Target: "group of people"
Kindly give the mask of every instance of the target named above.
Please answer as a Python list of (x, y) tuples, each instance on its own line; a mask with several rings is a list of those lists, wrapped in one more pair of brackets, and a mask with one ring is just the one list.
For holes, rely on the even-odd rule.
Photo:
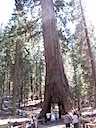
[(57, 125), (58, 121), (58, 111), (56, 109), (52, 111), (53, 113), (53, 114), (49, 112), (47, 114), (46, 112), (45, 119), (45, 123), (50, 124), (50, 122), (52, 118), (51, 116), (53, 115), (54, 116), (54, 120)]
[[(62, 114), (63, 123), (67, 126), (65, 127), (70, 127), (71, 122), (74, 126), (74, 128), (79, 128), (79, 117), (77, 113), (75, 112), (71, 115), (66, 112), (65, 112), (63, 116)], [(51, 113), (46, 113), (45, 119), (45, 123), (48, 123), (49, 124), (51, 120)], [(56, 111), (54, 111), (54, 120), (57, 125), (58, 122), (58, 112)]]
[[(74, 125), (74, 128), (79, 128), (79, 117), (77, 113), (75, 112), (74, 111), (73, 115), (71, 115), (66, 112), (65, 112), (63, 116), (62, 115), (63, 122), (66, 126), (66, 128), (69, 128), (71, 123), (72, 124)], [(51, 113), (46, 113), (45, 119), (45, 123), (49, 124), (51, 120)], [(54, 120), (57, 125), (58, 122), (58, 112), (56, 111), (54, 111)]]
[[(70, 124), (73, 124), (74, 126), (74, 128), (79, 128), (79, 117), (76, 113), (75, 111), (71, 117), (69, 113), (68, 115), (67, 111), (66, 113), (64, 113), (63, 117), (62, 115), (63, 122), (66, 126), (66, 128), (70, 128)], [(31, 128), (38, 128), (38, 122), (37, 117), (32, 115), (31, 120)], [(46, 113), (45, 119), (45, 123), (50, 124), (51, 118), (51, 113)], [(54, 111), (54, 120), (57, 125), (58, 122), (58, 115), (57, 111)]]
[(66, 126), (66, 128), (70, 128), (70, 126), (71, 122), (74, 126), (74, 128), (79, 128), (79, 117), (76, 113), (75, 111), (71, 117), (67, 112), (66, 112), (63, 117), (64, 123)]

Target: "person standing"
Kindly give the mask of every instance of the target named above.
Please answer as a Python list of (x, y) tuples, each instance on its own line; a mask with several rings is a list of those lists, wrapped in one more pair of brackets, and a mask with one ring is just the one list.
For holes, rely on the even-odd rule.
[(79, 118), (77, 114), (76, 113), (76, 112), (73, 113), (72, 122), (74, 126), (74, 128), (79, 128)]
[(30, 120), (31, 125), (30, 128), (33, 128), (34, 127), (34, 123), (33, 114)]
[(49, 112), (47, 113), (46, 114), (45, 119), (45, 123), (46, 123), (50, 124), (51, 118), (51, 113)]
[(55, 119), (55, 122), (57, 125), (58, 121), (58, 113), (55, 109), (54, 115)]
[(64, 119), (63, 117), (64, 121), (64, 122), (66, 126), (66, 128), (70, 128), (71, 118), (71, 117), (68, 113), (67, 111), (64, 115)]
[(33, 116), (34, 124), (34, 128), (38, 128), (38, 120), (36, 116), (36, 115)]

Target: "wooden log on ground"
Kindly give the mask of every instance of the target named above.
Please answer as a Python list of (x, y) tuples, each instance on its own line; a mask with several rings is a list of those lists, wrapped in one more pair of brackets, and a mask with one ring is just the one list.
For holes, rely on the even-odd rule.
[(96, 124), (90, 123), (86, 123), (85, 126), (85, 128), (96, 128)]
[(85, 128), (85, 124), (87, 123), (91, 123), (90, 122), (89, 118), (79, 117), (79, 124), (80, 128), (81, 128), (81, 125), (83, 125), (83, 128)]
[[(27, 118), (22, 118), (20, 119), (12, 119), (0, 120), (0, 128), (2, 127), (3, 128), (12, 128), (10, 127), (14, 124), (12, 123), (18, 122), (16, 123), (20, 123), (22, 124), (18, 125), (17, 128), (19, 127), (18, 126), (20, 126), (19, 128), (27, 128), (26, 127), (26, 122), (31, 120)], [(15, 128), (16, 128), (16, 127), (15, 127)]]
[(26, 128), (26, 122), (21, 123), (23, 124), (13, 127), (14, 128)]

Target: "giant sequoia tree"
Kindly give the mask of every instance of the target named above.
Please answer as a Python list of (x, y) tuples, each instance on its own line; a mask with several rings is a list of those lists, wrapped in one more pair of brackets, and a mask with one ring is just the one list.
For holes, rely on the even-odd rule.
[[(63, 109), (63, 111), (70, 111), (73, 107), (73, 103), (72, 96), (70, 92), (70, 90), (66, 76), (64, 70), (62, 59), (60, 52), (59, 38), (58, 35), (56, 24), (56, 19), (54, 13), (54, 9), (53, 0), (41, 0), (42, 16), (43, 35), (44, 41), (45, 57), (46, 69), (46, 73), (45, 90), (45, 95), (43, 108), (40, 114), (40, 116), (45, 116), (45, 113), (50, 111), (51, 109), (51, 103), (58, 103), (59, 107)], [(17, 5), (18, 9), (23, 8), (17, 3), (20, 1), (16, 0), (15, 1)]]
[(45, 92), (44, 105), (42, 111), (40, 115), (43, 116), (44, 116), (46, 112), (50, 112), (51, 107), (51, 103), (58, 103), (60, 109), (62, 105), (63, 112), (64, 111), (68, 111), (72, 110), (73, 106), (73, 102), (71, 92), (70, 94), (70, 89), (68, 83), (64, 70), (62, 59), (60, 52), (59, 38), (58, 35), (56, 24), (56, 19), (54, 13), (54, 9), (53, 0), (41, 0), (42, 16), (43, 35), (44, 41), (45, 56), (46, 70), (46, 75), (45, 88)]

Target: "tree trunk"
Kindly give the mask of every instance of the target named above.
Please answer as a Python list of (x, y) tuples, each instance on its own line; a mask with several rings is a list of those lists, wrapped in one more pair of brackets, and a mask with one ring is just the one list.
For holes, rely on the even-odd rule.
[(22, 75), (21, 70), (22, 69), (20, 65), (21, 65), (21, 61), (20, 63), (21, 57), (21, 44), (19, 43), (21, 43), (20, 39), (17, 39), (16, 43), (16, 47), (15, 60), (14, 68), (13, 81), (13, 106), (12, 104), (13, 112), (14, 116), (16, 113), (15, 114), (16, 110), (16, 103), (18, 99), (19, 101), (20, 96), (20, 92), (22, 80), (22, 76), (21, 73)]
[(4, 83), (5, 79), (5, 72), (3, 78), (4, 76), (3, 81), (1, 88), (1, 95), (0, 93), (1, 98), (0, 109), (1, 110), (3, 110), (4, 104), (4, 91), (5, 87)]
[(56, 21), (54, 13), (53, 3), (52, 0), (41, 0), (42, 14), (42, 18), (43, 32), (44, 44), (45, 54), (46, 72), (45, 89), (45, 93), (44, 104), (41, 114), (40, 112), (40, 116), (45, 116), (46, 111), (47, 112), (50, 112), (52, 102), (59, 103), (63, 105), (63, 109), (66, 109), (63, 111), (69, 111), (73, 108), (73, 104), (72, 95), (71, 95), (68, 83), (64, 70), (62, 59), (60, 52), (60, 50), (59, 39), (57, 30), (56, 25)]
[[(85, 35), (88, 48), (89, 55), (92, 69), (92, 73), (94, 82), (95, 88), (94, 90), (96, 90), (96, 68), (94, 59), (91, 47), (90, 42), (90, 40), (88, 34), (88, 30), (85, 18), (84, 14), (81, 0), (79, 0), (80, 6), (81, 8), (82, 18), (84, 25)], [(95, 103), (95, 108), (96, 106), (96, 93), (94, 92), (95, 94), (95, 99), (94, 97)]]

